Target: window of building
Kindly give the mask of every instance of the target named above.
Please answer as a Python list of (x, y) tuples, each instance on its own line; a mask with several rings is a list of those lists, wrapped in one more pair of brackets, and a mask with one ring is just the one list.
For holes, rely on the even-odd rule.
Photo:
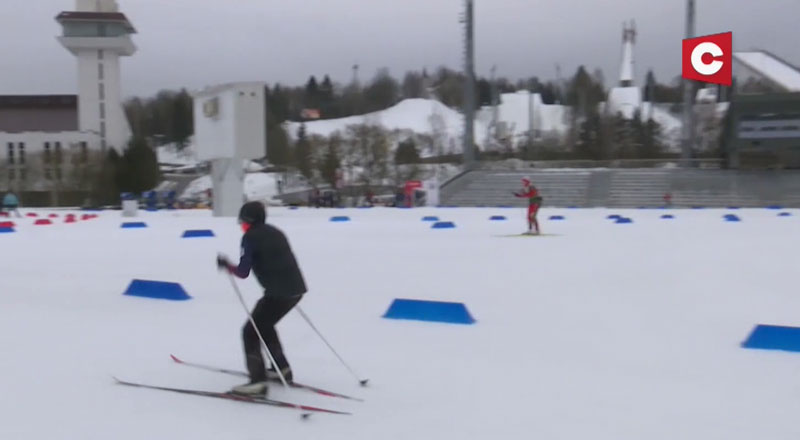
[(27, 171), (25, 168), (21, 168), (23, 169), (20, 169), (20, 179), (21, 181), (25, 181), (27, 177)]
[(103, 80), (104, 78), (104, 65), (101, 61), (98, 65), (98, 75), (100, 80)]
[(55, 162), (58, 166), (59, 165), (61, 164), (63, 160), (61, 144), (60, 142), (55, 142)]
[(52, 180), (52, 172), (50, 167), (45, 167), (44, 170), (44, 178), (47, 180)]
[(14, 156), (14, 144), (10, 142), (7, 145), (7, 158), (8, 164), (12, 165), (15, 163)]
[(51, 145), (49, 142), (45, 142), (44, 145), (44, 153), (43, 160), (45, 164), (49, 164), (51, 160)]
[(105, 98), (105, 91), (104, 84), (101, 82), (99, 85), (99, 98), (100, 100), (104, 100)]
[(18, 142), (19, 161), (20, 165), (24, 165), (25, 163), (25, 143), (21, 142), (19, 144)]
[(79, 143), (80, 147), (80, 157), (81, 163), (88, 163), (88, 146), (87, 142), (83, 141)]
[(101, 119), (105, 119), (106, 115), (105, 110), (105, 105), (102, 101), (100, 104), (100, 117)]

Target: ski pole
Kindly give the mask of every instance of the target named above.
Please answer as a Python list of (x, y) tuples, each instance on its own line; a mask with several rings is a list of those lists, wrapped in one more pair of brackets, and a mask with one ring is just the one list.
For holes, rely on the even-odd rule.
[(366, 386), (369, 379), (361, 379), (355, 372), (344, 360), (335, 350), (316, 327), (300, 306), (297, 306), (296, 309), (301, 315), (303, 318), (309, 325), (317, 334), (333, 353), (338, 359), (349, 371), (353, 376), (358, 381), (361, 386)]
[(253, 327), (261, 343), (262, 347), (265, 351), (270, 361), (278, 375), (283, 385), (288, 388), (288, 384), (274, 359), (253, 318), (241, 293), (232, 275), (228, 271), (228, 276), (232, 286), (240, 301), (248, 317), (250, 323)]

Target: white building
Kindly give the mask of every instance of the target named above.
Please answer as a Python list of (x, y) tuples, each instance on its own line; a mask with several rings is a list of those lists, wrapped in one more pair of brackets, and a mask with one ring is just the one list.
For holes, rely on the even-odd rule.
[(636, 34), (635, 24), (631, 21), (630, 25), (624, 24), (623, 26), (622, 51), (619, 86), (612, 88), (609, 93), (607, 102), (609, 114), (620, 114), (627, 119), (632, 119), (636, 111), (641, 109), (642, 101), (641, 90), (634, 83), (635, 74), (634, 49)]
[(78, 64), (78, 95), (26, 95), (0, 96), (0, 189), (12, 189), (16, 191), (44, 191), (59, 187), (73, 189), (75, 182), (66, 182), (77, 168), (88, 163), (91, 152), (105, 153), (110, 147), (121, 151), (127, 145), (131, 132), (123, 109), (121, 93), (120, 56), (131, 56), (136, 50), (130, 36), (135, 30), (124, 14), (120, 13), (116, 0), (76, 0), (76, 11), (61, 12), (55, 19), (62, 25), (63, 33), (57, 40), (76, 57)]

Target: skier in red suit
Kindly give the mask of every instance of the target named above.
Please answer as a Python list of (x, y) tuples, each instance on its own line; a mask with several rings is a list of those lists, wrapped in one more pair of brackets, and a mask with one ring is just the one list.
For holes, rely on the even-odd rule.
[(539, 234), (540, 232), (537, 218), (537, 214), (543, 200), (535, 186), (533, 186), (528, 178), (522, 178), (523, 187), (521, 192), (514, 192), (515, 197), (526, 198), (529, 200), (529, 204), (527, 213), (528, 227), (528, 234)]

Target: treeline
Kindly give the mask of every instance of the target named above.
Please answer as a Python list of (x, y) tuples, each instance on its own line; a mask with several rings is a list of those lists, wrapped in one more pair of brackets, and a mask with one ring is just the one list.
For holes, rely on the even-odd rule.
[[(465, 78), (461, 72), (445, 67), (440, 67), (432, 72), (424, 70), (406, 72), (401, 79), (396, 78), (386, 69), (381, 69), (369, 80), (363, 83), (355, 78), (345, 84), (336, 83), (327, 75), (309, 77), (302, 86), (290, 86), (275, 84), (267, 87), (268, 126), (274, 126), (288, 120), (329, 119), (358, 115), (385, 109), (404, 99), (415, 98), (433, 98), (452, 108), (463, 108), (463, 90)], [(180, 146), (184, 145), (193, 133), (192, 98), (186, 90), (159, 92), (155, 97), (130, 99), (124, 104), (134, 135), (153, 140), (157, 144), (176, 143)], [(513, 81), (503, 77), (493, 79), (479, 77), (474, 88), (478, 107), (494, 104), (500, 94), (526, 90), (540, 94), (545, 104), (585, 105), (584, 99), (577, 91), (583, 87), (585, 76), (589, 76), (597, 87), (592, 93), (603, 101), (607, 93), (603, 72), (599, 69), (588, 75), (582, 66), (570, 79), (559, 81), (531, 77)], [(659, 102), (680, 102), (682, 98), (682, 84), (674, 79), (670, 84), (659, 83), (650, 71), (643, 91), (645, 100)]]

